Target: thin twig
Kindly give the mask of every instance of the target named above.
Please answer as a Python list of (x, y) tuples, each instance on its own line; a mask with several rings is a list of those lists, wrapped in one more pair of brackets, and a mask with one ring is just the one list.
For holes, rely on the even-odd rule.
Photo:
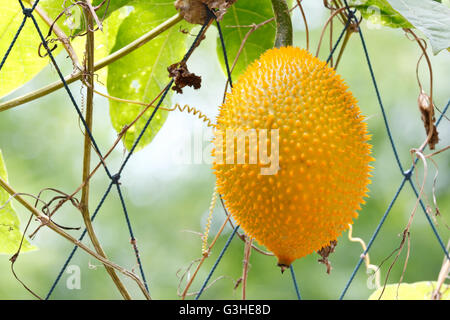
[[(252, 244), (252, 248), (257, 252), (267, 256), (273, 256), (275, 255), (271, 252), (268, 252), (263, 250), (258, 247), (253, 243)], [(224, 212), (226, 216), (229, 216), (229, 214), (226, 208), (225, 204), (221, 195), (219, 195)], [(239, 232), (236, 232), (236, 234), (245, 244), (247, 236), (246, 235)], [(233, 230), (235, 227), (232, 222), (230, 218), (228, 221), (230, 225), (230, 226)]]
[[(332, 52), (333, 48), (333, 18), (330, 22), (329, 33), (329, 51)], [(333, 68), (334, 62), (334, 58), (332, 54), (330, 57), (330, 67)], [(347, 29), (347, 33), (348, 31), (350, 29)]]
[[(441, 270), (440, 270), (437, 282), (436, 288), (432, 294), (432, 300), (440, 300), (441, 298), (441, 289), (449, 275), (450, 271), (450, 260), (445, 256), (444, 255), (444, 260), (442, 264)], [(447, 251), (450, 247), (450, 241), (449, 239), (447, 246)]]
[(113, 268), (128, 277), (135, 281), (147, 299), (151, 299), (142, 282), (135, 274), (112, 262), (98, 254), (63, 230), (55, 224), (45, 215), (40, 212), (26, 201), (25, 199), (18, 195), (18, 193), (4, 180), (0, 176), (0, 185), (5, 191), (11, 195), (15, 195), (14, 199), (16, 200), (29, 211), (43, 224), (59, 235), (78, 247), (101, 262)]
[[(433, 107), (433, 71), (431, 61), (427, 53), (426, 42), (424, 46), (424, 44), (421, 40), (415, 33), (415, 32), (410, 29), (404, 29), (407, 35), (408, 33), (412, 35), (419, 46), (422, 52), (422, 54), (425, 58), (426, 59), (429, 70), (430, 82), (430, 102)], [(418, 79), (420, 88), (422, 88), (422, 86), (419, 79)], [(420, 148), (419, 148), (419, 149), (423, 150)], [(420, 63), (420, 58), (419, 61)]]
[(408, 239), (407, 246), (407, 253), (405, 259), (403, 268), (401, 276), (397, 285), (396, 294), (396, 298), (398, 301), (400, 285), (402, 284), (407, 267), (410, 255), (411, 249), (411, 241), (410, 232), (408, 232), (407, 235), (407, 241)]
[[(68, 37), (64, 32), (48, 15), (43, 8), (38, 5), (35, 10), (42, 19), (48, 26), (52, 28), (52, 32), (56, 35), (58, 39), (62, 44), (66, 51), (72, 62), (74, 72), (80, 70), (80, 66), (78, 57), (73, 47), (72, 46)], [(34, 5), (35, 1), (26, 0), (30, 5)]]
[[(416, 149), (411, 149), (411, 155), (415, 154), (418, 157), (423, 161), (424, 167), (423, 181), (421, 185), (419, 193), (414, 207), (410, 215), (407, 225), (402, 233), (402, 239), (398, 248), (393, 251), (397, 253), (393, 261), (388, 270), (383, 288), (379, 298), (380, 300), (384, 293), (390, 273), (392, 269), (399, 257), (403, 249), (403, 248), (407, 238), (409, 243), (410, 234), (410, 230), (415, 213), (416, 212), (423, 194), (427, 177), (428, 171), (428, 167), (427, 162), (425, 157), (420, 150)], [(413, 158), (413, 165), (415, 169), (415, 161)], [(409, 255), (409, 251), (406, 261), (407, 262)], [(404, 266), (404, 273), (406, 269), (406, 266)], [(403, 273), (402, 276), (403, 279)]]
[(346, 31), (345, 37), (344, 37), (342, 45), (335, 64), (334, 68), (337, 69), (338, 66), (340, 62), (346, 47), (352, 34), (354, 33), (354, 31), (353, 29), (349, 27)]
[(242, 299), (246, 301), (246, 292), (248, 273), (249, 263), (251, 252), (253, 239), (248, 237), (247, 238), (245, 242), (244, 251), (243, 271), (242, 278)]
[[(19, 256), (25, 239), (25, 235), (31, 223), (33, 217), (32, 213), (29, 219), (23, 232), (22, 235), (18, 250), (16, 252), (10, 259), (11, 265), (11, 271), (13, 275), (18, 282), (22, 284), (22, 285), (25, 289), (39, 300), (44, 300), (26, 285), (17, 275), (15, 271), (14, 266)], [(38, 203), (40, 199), (36, 199), (35, 207)]]
[[(430, 92), (429, 99), (430, 107), (434, 109), (433, 94), (433, 71), (431, 61), (426, 51), (426, 48), (422, 42), (414, 32), (410, 29), (404, 29), (405, 33), (410, 33), (414, 38), (418, 44), (421, 49), (423, 54), (425, 57), (429, 69), (430, 81)], [(430, 129), (427, 136), (426, 140), (423, 143), (419, 148), (419, 152), (422, 152), (427, 145), (429, 141), (430, 141), (434, 133), (433, 129), (432, 129), (434, 125), (433, 121), (433, 117), (429, 117), (429, 121)]]
[(322, 30), (315, 56), (318, 57), (319, 55), (320, 50), (322, 41), (326, 30), (328, 26), (328, 25), (335, 16), (340, 13), (347, 9), (346, 7), (342, 7), (333, 12), (329, 18), (327, 20)]
[(215, 237), (212, 242), (209, 246), (206, 252), (204, 252), (200, 261), (193, 275), (190, 279), (182, 293), (181, 298), (184, 300), (187, 294), (189, 289), (197, 275), (199, 270), (201, 267), (203, 263), (209, 256), (213, 247), (224, 229), (227, 223), (228, 223), (229, 217), (224, 221), (224, 222)]
[(309, 28), (305, 13), (303, 7), (301, 3), (304, 0), (296, 0), (297, 2), (297, 6), (299, 7), (304, 23), (305, 27), (306, 39), (306, 45), (307, 51), (309, 51), (310, 45), (309, 32)]
[(431, 154), (426, 155), (425, 158), (430, 158), (438, 154), (448, 150), (450, 149), (450, 145), (446, 147)]

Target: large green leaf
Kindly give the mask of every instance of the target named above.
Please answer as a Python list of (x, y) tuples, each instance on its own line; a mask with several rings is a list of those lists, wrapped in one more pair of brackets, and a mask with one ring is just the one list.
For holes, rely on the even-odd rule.
[[(251, 24), (258, 24), (271, 18), (274, 16), (270, 0), (248, 1), (237, 1), (237, 2), (229, 8), (221, 23), (225, 44), (227, 50), (229, 62), (231, 66), (247, 33), (250, 29)], [(232, 74), (235, 78), (243, 72), (249, 64), (258, 58), (265, 51), (273, 47), (276, 33), (276, 26), (273, 21), (260, 28), (250, 35), (243, 49)], [(225, 67), (222, 48), (220, 38), (217, 41), (217, 53), (224, 71)]]
[(392, 8), (392, 6), (385, 0), (353, 0), (349, 1), (349, 5), (355, 6), (361, 13), (363, 17), (372, 23), (378, 24), (386, 26), (393, 28), (409, 28), (413, 27), (402, 15)]
[[(22, 234), (19, 228), (19, 220), (15, 212), (11, 202), (9, 202), (4, 208), (0, 210), (0, 254), (13, 254), (17, 252), (22, 238)], [(5, 165), (4, 164), (1, 149), (0, 152), (0, 177), (7, 182), (8, 179)], [(7, 192), (0, 187), (0, 208), (9, 200), (10, 196)], [(36, 249), (36, 247), (32, 246), (25, 238), (20, 252), (25, 252)]]
[[(38, 54), (38, 47), (41, 41), (31, 19), (27, 19), (25, 26), (15, 44), (5, 64), (0, 72), (0, 97), (4, 96), (33, 78), (44, 66), (48, 64), (48, 58), (41, 58)], [(17, 0), (2, 0), (2, 10), (0, 10), (0, 59), (2, 59), (13, 39), (23, 19), (23, 15), (22, 10)], [(46, 12), (49, 17), (53, 19), (62, 11), (64, 0), (42, 0), (39, 4)], [(44, 35), (46, 35), (49, 28), (47, 24), (43, 22), (37, 13), (34, 14)], [(66, 33), (70, 31), (69, 27), (71, 27), (63, 17), (58, 25), (63, 29)], [(62, 47), (60, 44), (53, 54), (56, 54)], [(27, 5), (27, 0), (23, 2)], [(78, 10), (74, 8), (74, 13)]]
[[(433, 292), (437, 286), (437, 282), (425, 281), (410, 284), (402, 283), (399, 288), (397, 284), (393, 284), (387, 285), (382, 296), (381, 300), (397, 300), (397, 291), (398, 293), (398, 300), (429, 300), (431, 297)], [(440, 300), (450, 300), (450, 286), (444, 284), (441, 288), (440, 292), (442, 295)], [(377, 300), (380, 296), (383, 288), (378, 288), (369, 298), (369, 300)]]
[(442, 50), (450, 47), (450, 1), (434, 0), (350, 0), (349, 4), (356, 7), (361, 13), (364, 18), (371, 22), (394, 28), (418, 28), (428, 38), (431, 44), (434, 54), (438, 53)]
[[(183, 26), (171, 28), (134, 52), (108, 66), (108, 73), (107, 88), (110, 95), (130, 100), (135, 100), (148, 103), (152, 101), (169, 82), (167, 67), (181, 60), (186, 50), (186, 34), (180, 32), (180, 28), (188, 28), (187, 22)], [(129, 16), (125, 18), (120, 26), (115, 43), (112, 51), (118, 50), (152, 29), (177, 13), (172, 2), (165, 0), (148, 0), (146, 1), (136, 1), (132, 3), (133, 9)], [(116, 131), (120, 132), (124, 126), (130, 124), (144, 108), (137, 105), (110, 101), (110, 114), (112, 123)], [(150, 143), (164, 123), (168, 112), (160, 110), (156, 114), (136, 150), (140, 149)], [(124, 145), (130, 149), (153, 111), (151, 107), (142, 118), (131, 128), (127, 132), (124, 138)], [(165, 101), (170, 101), (170, 93)]]
[(436, 54), (445, 49), (450, 48), (450, 8), (443, 4), (432, 0), (387, 0), (392, 6), (396, 10), (404, 16), (413, 26), (421, 31), (429, 40), (434, 54)]

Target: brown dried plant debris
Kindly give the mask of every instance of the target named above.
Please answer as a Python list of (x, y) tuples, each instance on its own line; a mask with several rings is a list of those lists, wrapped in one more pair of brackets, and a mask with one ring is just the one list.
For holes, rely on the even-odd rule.
[(439, 142), (439, 138), (437, 129), (435, 125), (435, 120), (434, 105), (433, 107), (430, 97), (426, 93), (422, 91), (419, 96), (418, 100), (418, 104), (421, 115), (422, 121), (423, 121), (427, 137), (430, 136), (428, 143), (431, 150), (435, 150), (435, 145)]
[(204, 24), (208, 15), (207, 11), (206, 6), (215, 13), (217, 19), (221, 20), (223, 16), (226, 12), (229, 7), (234, 4), (238, 0), (175, 0), (175, 7), (180, 13), (187, 22), (194, 24)]
[(178, 93), (183, 93), (182, 88), (189, 86), (195, 89), (199, 89), (201, 86), (201, 80), (202, 82), (201, 76), (197, 76), (196, 74), (189, 72), (187, 67), (186, 62), (182, 61), (183, 62), (175, 63), (168, 67), (169, 77), (173, 78), (176, 84), (171, 88)]
[(317, 251), (317, 252), (322, 258), (318, 260), (318, 262), (326, 265), (327, 269), (327, 274), (330, 274), (332, 267), (328, 259), (329, 255), (334, 252), (337, 245), (337, 241), (335, 240), (331, 241), (330, 240), (330, 244)]

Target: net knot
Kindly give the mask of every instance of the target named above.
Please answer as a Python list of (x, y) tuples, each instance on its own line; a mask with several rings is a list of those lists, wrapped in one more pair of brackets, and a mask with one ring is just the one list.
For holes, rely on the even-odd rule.
[(111, 176), (111, 179), (112, 183), (118, 185), (120, 182), (120, 177), (121, 179), (120, 173), (116, 173), (118, 174), (113, 174), (115, 175)]
[(31, 8), (24, 8), (23, 10), (23, 14), (27, 17), (31, 17), (32, 15), (33, 9)]
[(413, 171), (411, 169), (406, 171), (403, 173), (403, 174), (406, 180), (410, 180), (411, 176)]

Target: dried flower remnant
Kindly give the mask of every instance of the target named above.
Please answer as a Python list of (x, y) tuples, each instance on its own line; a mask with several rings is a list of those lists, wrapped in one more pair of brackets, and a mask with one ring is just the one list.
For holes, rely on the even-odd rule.
[(316, 252), (322, 257), (322, 258), (318, 260), (318, 262), (326, 265), (327, 270), (327, 274), (330, 274), (332, 268), (331, 264), (328, 259), (330, 254), (333, 253), (337, 245), (337, 241), (335, 240), (333, 241), (331, 241), (329, 245), (324, 247)]
[(208, 12), (207, 8), (212, 11), (213, 11), (217, 19), (221, 20), (223, 16), (226, 12), (229, 7), (234, 4), (238, 0), (177, 0), (175, 3), (175, 7), (180, 13), (187, 22), (194, 24), (203, 24), (208, 16)]
[(439, 138), (437, 129), (435, 125), (435, 121), (434, 106), (433, 107), (430, 97), (426, 93), (422, 91), (418, 98), (418, 104), (421, 115), (422, 121), (423, 121), (427, 137), (430, 136), (428, 143), (431, 150), (435, 150), (435, 145), (439, 142)]
[(169, 73), (169, 77), (174, 78), (175, 85), (171, 88), (178, 93), (183, 93), (182, 89), (187, 86), (193, 87), (195, 89), (199, 89), (201, 86), (201, 77), (193, 73), (189, 72), (186, 63), (183, 61), (178, 63), (172, 64), (168, 69)]

